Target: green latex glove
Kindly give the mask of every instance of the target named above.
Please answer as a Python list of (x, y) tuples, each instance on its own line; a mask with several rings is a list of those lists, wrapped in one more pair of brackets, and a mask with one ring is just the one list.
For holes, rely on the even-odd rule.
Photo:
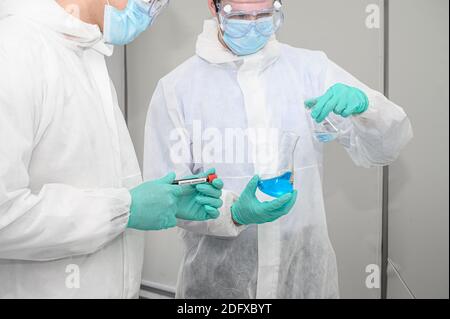
[(161, 179), (144, 183), (135, 188), (130, 191), (132, 199), (128, 227), (134, 229), (146, 231), (151, 230), (160, 230), (175, 227), (177, 222), (176, 215), (179, 198), (182, 194), (182, 190), (180, 186), (171, 184), (175, 179), (175, 174), (171, 173)]
[(331, 87), (323, 96), (305, 101), (305, 106), (308, 108), (312, 108), (311, 116), (316, 122), (321, 123), (332, 112), (345, 118), (351, 115), (356, 115), (366, 112), (369, 106), (369, 102), (368, 98), (364, 92), (356, 88), (339, 83)]
[[(178, 210), (176, 216), (176, 218), (193, 221), (204, 221), (217, 218), (220, 214), (218, 210), (223, 204), (221, 199), (222, 191), (221, 191), (224, 185), (222, 179), (216, 179), (211, 183), (206, 183), (195, 185), (182, 186), (183, 191), (179, 201)], [(187, 177), (188, 178), (206, 177), (207, 176), (215, 173), (215, 169), (211, 169), (205, 173), (193, 176)]]
[(279, 198), (269, 202), (261, 202), (257, 199), (255, 194), (260, 178), (256, 175), (248, 184), (239, 198), (233, 205), (231, 209), (233, 220), (237, 223), (243, 225), (260, 224), (272, 222), (289, 213), (296, 201), (297, 197), (297, 190), (290, 194), (286, 194)]

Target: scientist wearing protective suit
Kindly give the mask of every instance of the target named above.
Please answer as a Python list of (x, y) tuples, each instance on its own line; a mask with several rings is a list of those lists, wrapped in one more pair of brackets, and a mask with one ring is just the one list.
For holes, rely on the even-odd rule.
[[(315, 128), (327, 118), (332, 119), (340, 132), (337, 140), (346, 150), (356, 165), (369, 168), (390, 164), (397, 158), (401, 149), (412, 137), (412, 128), (405, 112), (378, 92), (372, 90), (327, 58), (324, 53), (295, 48), (278, 42), (274, 34), (283, 22), (282, 1), (264, 0), (207, 0), (213, 18), (204, 22), (203, 32), (198, 36), (195, 55), (160, 81), (150, 104), (146, 128), (146, 153), (144, 163), (144, 178), (153, 178), (168, 170), (173, 170), (180, 174), (188, 174), (206, 170), (214, 164), (225, 185), (222, 197), (224, 204), (217, 219), (204, 222), (179, 222), (186, 249), (179, 276), (177, 298), (339, 298), (336, 257), (328, 236), (321, 179), (323, 156), (323, 144), (314, 136)], [(205, 161), (168, 161), (162, 154), (168, 153), (184, 139), (184, 149), (195, 150), (193, 131), (199, 122), (204, 129), (213, 128), (224, 136), (229, 128), (245, 129), (250, 128), (277, 129), (281, 132), (295, 132), (300, 138), (294, 161), (295, 185), (301, 185), (298, 197), (295, 191), (272, 201), (260, 201), (255, 194), (260, 177), (251, 177), (260, 173), (266, 164), (263, 157), (255, 157), (251, 163), (213, 163)], [(270, 141), (250, 137), (246, 146), (254, 149), (249, 154), (259, 154), (259, 148), (270, 145)], [(170, 136), (174, 129), (185, 133), (184, 138), (171, 140), (162, 136)], [(155, 148), (162, 149), (161, 156), (150, 153)], [(185, 158), (196, 158), (194, 153)]]
[[(1, 0), (0, 5), (0, 298), (136, 298), (139, 291), (143, 256), (143, 231), (165, 229), (176, 226), (177, 219), (206, 220), (219, 216), (221, 180), (215, 180), (213, 185), (184, 188), (172, 184), (176, 175), (171, 173), (165, 177), (142, 184), (141, 175), (133, 146), (105, 65), (105, 57), (112, 54), (112, 45), (121, 45), (129, 43), (150, 26), (168, 1), (151, 0)], [(189, 207), (189, 213), (180, 208)]]

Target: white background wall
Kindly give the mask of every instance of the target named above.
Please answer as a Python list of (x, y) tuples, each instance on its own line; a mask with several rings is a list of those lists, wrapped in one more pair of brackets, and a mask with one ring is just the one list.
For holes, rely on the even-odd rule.
[[(448, 124), (443, 120), (448, 118), (448, 30), (444, 33), (444, 25), (448, 23), (448, 0), (391, 0), (392, 37), (391, 42), (391, 93), (394, 101), (403, 106), (413, 119), (417, 139), (405, 152), (401, 160), (391, 168), (391, 217), (390, 238), (391, 257), (397, 264), (400, 272), (419, 297), (448, 297)], [(339, 145), (329, 145), (326, 150), (325, 181), (325, 195), (330, 236), (336, 251), (339, 265), (341, 296), (351, 298), (379, 298), (380, 290), (365, 288), (365, 267), (369, 264), (380, 264), (381, 198), (381, 170), (368, 170), (356, 168)], [(383, 0), (285, 0), (286, 22), (279, 36), (280, 40), (295, 46), (323, 50), (335, 61), (375, 89), (381, 90), (383, 86), (383, 29), (368, 29), (365, 24), (367, 5), (376, 4), (383, 13)], [(158, 80), (194, 53), (196, 37), (202, 28), (202, 20), (208, 16), (205, 0), (173, 0), (170, 7), (160, 18), (153, 28), (128, 47), (129, 126), (140, 161), (142, 159), (143, 129), (149, 101)], [(167, 287), (174, 287), (183, 247), (174, 230), (147, 234), (146, 256), (143, 278), (146, 283), (154, 283)], [(110, 63), (118, 90), (123, 89), (122, 66), (123, 51), (118, 50)], [(409, 293), (397, 275), (391, 272), (389, 284), (390, 297), (410, 297)], [(435, 115), (431, 120), (423, 105), (431, 100)], [(430, 60), (434, 61), (432, 69), (428, 68)]]
[(393, 100), (408, 106), (408, 113), (415, 129), (415, 137), (411, 144), (406, 148), (398, 162), (392, 165), (390, 175), (390, 213), (389, 242), (390, 258), (398, 271), (398, 275), (391, 269), (388, 292), (391, 298), (410, 295), (420, 298), (449, 298), (449, 183), (449, 79), (449, 36), (448, 32), (449, 12), (449, 0), (393, 0), (390, 5), (390, 66), (389, 79), (390, 95)]

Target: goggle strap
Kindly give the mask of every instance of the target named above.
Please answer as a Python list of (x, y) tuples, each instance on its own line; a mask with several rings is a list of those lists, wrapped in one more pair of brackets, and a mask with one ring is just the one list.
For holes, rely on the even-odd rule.
[[(215, 7), (216, 11), (216, 13), (219, 13), (220, 10), (221, 0), (214, 0)], [(281, 6), (282, 4), (282, 0), (274, 0), (274, 3), (278, 2)], [(275, 9), (280, 10), (280, 8), (276, 9), (278, 8)]]

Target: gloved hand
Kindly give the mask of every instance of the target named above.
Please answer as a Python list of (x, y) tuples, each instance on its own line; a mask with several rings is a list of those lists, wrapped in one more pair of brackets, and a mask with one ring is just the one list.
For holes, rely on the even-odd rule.
[(332, 112), (345, 118), (351, 115), (358, 115), (368, 110), (369, 102), (367, 95), (362, 90), (339, 83), (331, 87), (323, 96), (305, 101), (305, 106), (308, 108), (313, 108), (311, 114), (312, 118), (316, 120), (316, 122), (320, 123)]
[[(224, 185), (222, 179), (216, 179), (211, 183), (206, 183), (195, 185), (182, 186), (182, 194), (180, 197), (176, 218), (193, 221), (204, 221), (217, 218), (220, 214), (218, 210), (223, 204), (222, 200), (220, 198), (222, 194), (222, 189)], [(189, 177), (189, 178), (204, 177), (215, 173), (215, 169), (211, 169), (205, 173), (198, 175)]]
[(237, 201), (233, 205), (231, 209), (233, 220), (237, 223), (242, 225), (257, 224), (272, 222), (289, 213), (296, 201), (297, 197), (297, 190), (290, 194), (286, 194), (279, 198), (269, 202), (261, 202), (257, 199), (255, 194), (260, 178), (255, 175), (249, 183)]
[(175, 174), (171, 173), (161, 179), (144, 183), (135, 188), (130, 191), (132, 199), (128, 227), (134, 229), (146, 231), (151, 230), (160, 230), (175, 227), (177, 223), (176, 216), (179, 198), (182, 193), (181, 186), (171, 184), (175, 179)]

